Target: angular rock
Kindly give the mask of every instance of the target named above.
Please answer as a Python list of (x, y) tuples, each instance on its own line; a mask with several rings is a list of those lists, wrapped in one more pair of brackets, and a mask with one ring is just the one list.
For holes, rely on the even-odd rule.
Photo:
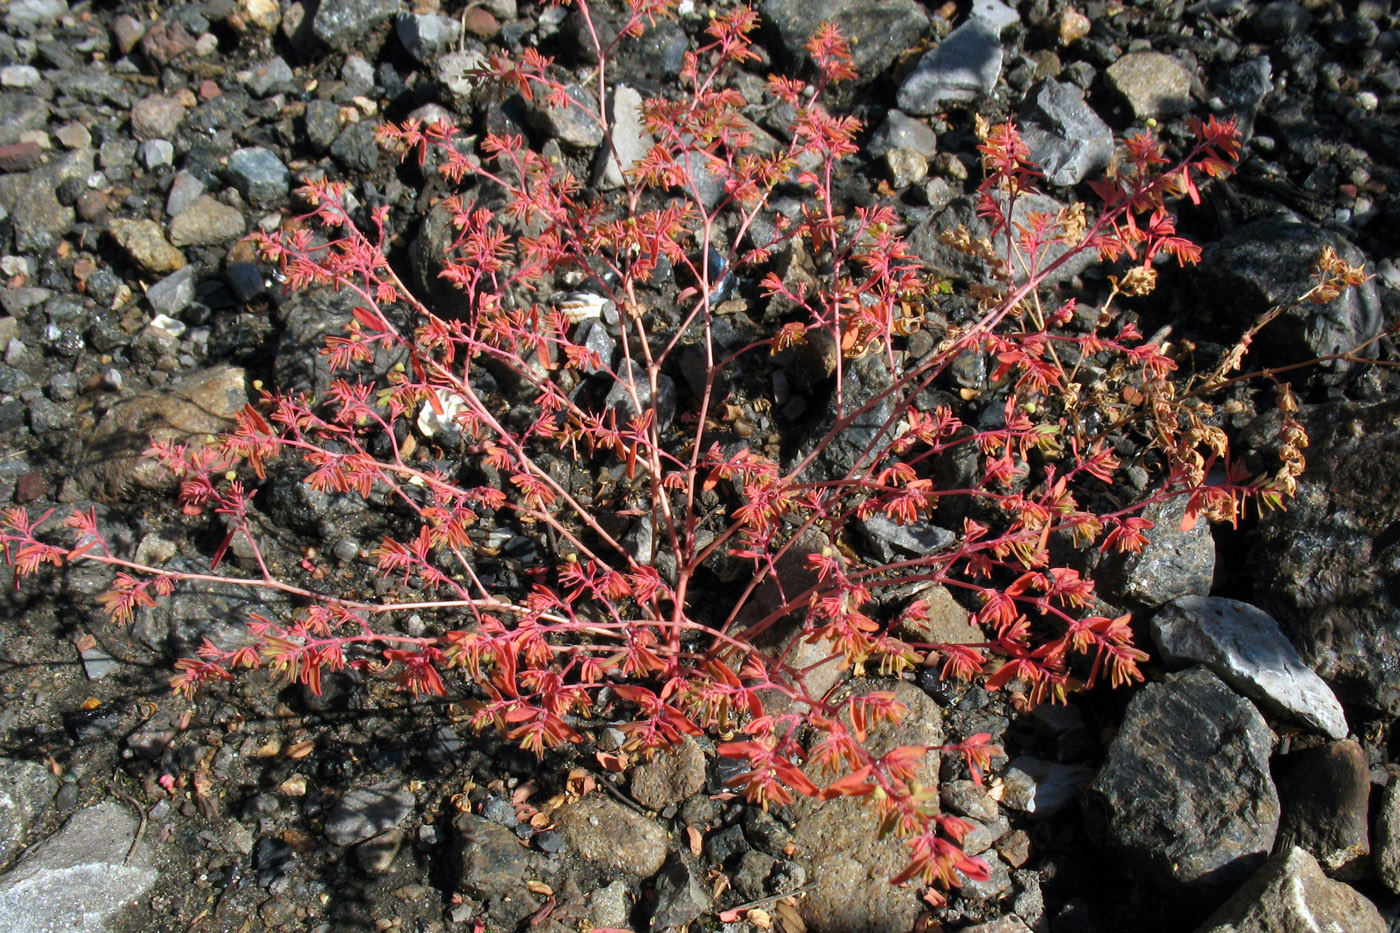
[(581, 858), (612, 871), (630, 874), (642, 878), (650, 878), (660, 871), (665, 861), (668, 845), (665, 831), (653, 821), (616, 802), (601, 796), (588, 796), (567, 804), (556, 813), (556, 823), (571, 847)]
[(1187, 504), (1185, 497), (1176, 497), (1143, 509), (1142, 516), (1154, 524), (1146, 533), (1147, 543), (1139, 552), (1114, 556), (1108, 561), (1107, 576), (1116, 595), (1135, 604), (1152, 608), (1182, 596), (1203, 596), (1209, 593), (1213, 582), (1215, 566), (1215, 548), (1209, 522), (1199, 519), (1189, 531), (1181, 530)]
[(396, 828), (412, 811), (417, 801), (410, 790), (396, 782), (386, 781), (370, 787), (353, 790), (339, 799), (328, 814), (325, 825), (325, 836), (336, 845), (347, 846), (362, 842), (388, 830)]
[(1368, 824), (1371, 783), (1366, 753), (1356, 741), (1344, 740), (1304, 750), (1288, 757), (1277, 786), (1282, 810), (1276, 845), (1280, 851), (1292, 846), (1304, 849), (1330, 874), (1359, 875), (1371, 850)]
[(907, 149), (917, 153), (930, 160), (937, 152), (937, 136), (933, 129), (924, 121), (908, 115), (896, 109), (891, 109), (886, 115), (883, 123), (875, 130), (865, 150), (873, 156), (882, 156), (894, 149)]
[(953, 544), (957, 536), (952, 532), (925, 522), (901, 525), (879, 513), (858, 521), (861, 532), (883, 562), (892, 562), (897, 554), (912, 556), (923, 556), (934, 553)]
[(590, 150), (603, 142), (605, 132), (596, 119), (596, 102), (592, 99), (589, 91), (577, 84), (568, 84), (565, 89), (570, 100), (566, 105), (555, 106), (537, 95), (528, 110), (529, 119), (538, 131), (558, 140), (561, 145), (576, 150)]
[(685, 737), (677, 747), (659, 753), (650, 761), (637, 765), (633, 772), (630, 788), (633, 798), (649, 809), (660, 810), (670, 805), (679, 803), (702, 789), (705, 785), (706, 763), (704, 752), (693, 738)]
[(917, 43), (928, 30), (929, 15), (923, 6), (911, 0), (835, 0), (820, 4), (803, 3), (798, 0), (766, 0), (761, 6), (764, 16), (776, 26), (789, 60), (808, 62), (806, 43), (824, 21), (832, 21), (850, 42), (854, 65), (858, 73), (857, 82), (875, 81), (902, 54)]
[(1297, 493), (1287, 509), (1264, 522), (1249, 549), (1256, 603), (1275, 617), (1308, 666), (1318, 672), (1344, 704), (1358, 704), (1393, 717), (1400, 714), (1400, 548), (1394, 532), (1400, 522), (1400, 403), (1392, 400), (1371, 405), (1338, 404), (1308, 410), (1299, 415), (1309, 435), (1308, 470), (1299, 478)]
[(1000, 76), (1004, 54), (998, 29), (981, 18), (971, 18), (948, 35), (936, 48), (925, 54), (900, 87), (897, 98), (898, 108), (910, 114), (929, 114), (944, 110), (948, 104), (974, 103), (989, 93)]
[(170, 242), (177, 247), (215, 245), (232, 241), (243, 235), (246, 229), (242, 212), (221, 202), (210, 196), (204, 194), (173, 218), (170, 224)]
[(0, 876), (0, 930), (23, 931), (104, 930), (108, 919), (143, 896), (154, 885), (160, 873), (152, 866), (148, 845), (141, 845), (131, 852), (139, 821), (131, 809), (111, 800), (74, 813), (57, 834), (29, 850), (13, 869)]
[(1190, 106), (1191, 75), (1179, 61), (1171, 56), (1158, 52), (1129, 52), (1110, 65), (1106, 72), (1108, 82), (1126, 101), (1136, 119), (1171, 116), (1186, 112)]
[(506, 827), (474, 814), (462, 813), (453, 819), (452, 863), (456, 872), (455, 887), (473, 897), (484, 900), (495, 897), (523, 894), (530, 869), (530, 854), (517, 837)]
[(1382, 794), (1376, 817), (1373, 838), (1373, 857), (1377, 878), (1393, 893), (1400, 893), (1400, 781), (1392, 775)]
[(290, 172), (272, 150), (260, 147), (248, 147), (236, 151), (228, 157), (226, 171), (229, 181), (245, 199), (258, 203), (268, 204), (279, 201), (287, 195), (290, 181)]
[(147, 288), (146, 299), (156, 313), (172, 317), (176, 316), (193, 302), (195, 293), (194, 266), (187, 266)]
[(1030, 159), (1040, 165), (1049, 184), (1063, 186), (1075, 185), (1108, 166), (1114, 154), (1114, 141), (1112, 131), (1084, 100), (1083, 92), (1075, 86), (1049, 79), (1029, 91), (1020, 111), (1020, 126), (1023, 140), (1030, 150)]
[(168, 242), (159, 224), (148, 219), (113, 218), (108, 225), (108, 232), (116, 242), (143, 271), (157, 275), (166, 275), (185, 266), (186, 260), (182, 253)]
[(1292, 847), (1273, 856), (1197, 929), (1196, 933), (1243, 933), (1247, 931), (1278, 931), (1284, 933), (1311, 931), (1335, 931), (1349, 933), (1386, 933), (1390, 928), (1372, 902), (1346, 884), (1328, 879), (1314, 859), (1302, 849)]
[(655, 879), (654, 889), (656, 902), (650, 921), (651, 931), (678, 931), (710, 909), (711, 900), (703, 867), (689, 853), (673, 852)]
[(1280, 814), (1277, 795), (1269, 773), (1270, 737), (1268, 727), (1253, 705), (1233, 692), (1204, 667), (1198, 667), (1144, 687), (1129, 703), (1121, 730), (1110, 747), (1100, 772), (1084, 794), (1083, 811), (1089, 835), (1125, 869), (1173, 898), (1181, 898), (1186, 910), (1208, 910), (1261, 864), (1272, 846)]
[[(989, 264), (943, 243), (941, 234), (954, 232), (959, 226), (965, 227), (974, 241), (987, 235), (990, 229), (988, 221), (978, 214), (976, 202), (971, 197), (961, 197), (954, 200), (912, 231), (908, 238), (910, 250), (936, 271), (961, 278), (980, 280), (985, 276)], [(1026, 194), (1018, 197), (1011, 212), (1012, 223), (1025, 225), (1031, 212), (1057, 214), (1068, 206), (1045, 194)], [(1057, 284), (1083, 272), (1099, 261), (1095, 250), (1084, 250), (1068, 259), (1046, 278), (1047, 284)], [(1069, 252), (1069, 247), (1062, 244), (1052, 244), (1042, 251), (1042, 266), (1058, 261)], [(1007, 246), (1004, 239), (999, 237), (991, 246), (1001, 261), (1007, 256)], [(1022, 263), (1012, 262), (1019, 280), (1024, 275)]]
[(1236, 119), (1238, 128), (1246, 142), (1253, 136), (1255, 119), (1264, 100), (1274, 89), (1272, 79), (1273, 69), (1269, 58), (1260, 56), (1234, 66), (1225, 75), (1215, 90), (1225, 109), (1225, 114)]
[(1003, 788), (1002, 801), (1007, 807), (1043, 817), (1058, 813), (1075, 800), (1094, 776), (1092, 769), (1077, 765), (1068, 765), (1027, 756), (1019, 756), (1009, 761), (1002, 776)]
[(296, 89), (296, 77), (290, 65), (280, 56), (276, 56), (254, 67), (245, 82), (245, 86), (255, 97), (262, 98), (278, 93), (293, 93)]
[(442, 15), (401, 12), (396, 17), (395, 26), (397, 35), (404, 48), (420, 63), (430, 65), (442, 53), (451, 49), (461, 39), (462, 25), (458, 19)]
[(614, 88), (611, 103), (608, 145), (601, 148), (599, 155), (602, 165), (600, 185), (605, 191), (621, 188), (625, 181), (625, 173), (642, 161), (654, 143), (654, 139), (644, 126), (641, 113), (642, 95), (634, 89), (623, 84)]
[(1327, 684), (1307, 666), (1274, 619), (1255, 606), (1222, 597), (1183, 596), (1163, 606), (1151, 620), (1152, 637), (1167, 664), (1176, 668), (1202, 663), (1235, 690), (1259, 703), (1265, 710), (1311, 727), (1335, 739), (1345, 738), (1349, 729), (1341, 706)]
[(401, 9), (398, 0), (338, 0), (319, 4), (312, 21), (312, 33), (328, 46), (341, 51), (347, 51), (359, 47), (367, 35), (391, 19)]

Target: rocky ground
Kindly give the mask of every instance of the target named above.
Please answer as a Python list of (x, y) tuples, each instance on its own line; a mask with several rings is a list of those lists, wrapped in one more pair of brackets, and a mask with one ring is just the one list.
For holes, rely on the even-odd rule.
[[(884, 882), (898, 866), (849, 801), (763, 812), (723, 798), (724, 765), (706, 740), (689, 740), (677, 755), (612, 775), (591, 754), (617, 744), (607, 729), (581, 755), (536, 760), (468, 730), (456, 703), (419, 703), (340, 676), (318, 697), (252, 676), (192, 703), (168, 693), (169, 664), (206, 635), (235, 632), (245, 614), (284, 608), (237, 591), (181, 594), (124, 631), (105, 622), (94, 600), (110, 579), (81, 565), (6, 592), (0, 659), (0, 930), (653, 930), (1022, 931), (1389, 929), (1400, 912), (1400, 764), (1391, 734), (1400, 699), (1400, 412), (1391, 343), (1369, 346), (1377, 365), (1337, 363), (1294, 374), (1310, 436), (1309, 469), (1291, 511), (1240, 529), (1182, 531), (1170, 512), (1140, 558), (1100, 568), (1104, 594), (1141, 617), (1155, 652), (1147, 685), (1020, 713), (999, 696), (921, 678), (898, 688), (911, 709), (905, 740), (990, 732), (1008, 755), (985, 790), (948, 768), (942, 803), (975, 823), (966, 847), (992, 864), (991, 880), (963, 887), (940, 909)], [(326, 373), (315, 349), (349, 310), (334, 294), (281, 295), (242, 237), (284, 222), (297, 181), (324, 175), (347, 180), (365, 205), (387, 205), (404, 263), (426, 263), (415, 223), (439, 189), (377, 151), (372, 132), (380, 119), (443, 114), (478, 129), (523, 124), (535, 146), (585, 153), (598, 143), (546, 111), (492, 106), (460, 73), (482, 49), (537, 47), (580, 64), (579, 26), (562, 11), (502, 0), (456, 2), (228, 0), (139, 4), (11, 0), (0, 11), (0, 353), (0, 499), (32, 513), (90, 506), (114, 543), (148, 562), (206, 568), (219, 536), (181, 526), (168, 486), (135, 457), (149, 437), (217, 432), (258, 385), (314, 388)], [(1188, 115), (1236, 114), (1249, 136), (1241, 171), (1189, 219), (1209, 249), (1201, 269), (1172, 280), (1172, 299), (1142, 312), (1183, 339), (1228, 344), (1268, 306), (1301, 294), (1318, 250), (1329, 243), (1376, 278), (1324, 307), (1286, 313), (1259, 341), (1257, 364), (1283, 365), (1348, 349), (1378, 334), (1400, 311), (1400, 55), (1400, 17), (1392, 4), (1234, 0), (922, 5), (912, 0), (767, 0), (759, 73), (800, 66), (801, 42), (829, 15), (852, 36), (864, 83), (843, 101), (871, 127), (852, 176), (853, 197), (898, 201), (923, 259), (949, 274), (970, 275), (936, 234), (972, 217), (966, 193), (977, 185), (972, 115), (1017, 116), (1062, 201), (1109, 162), (1112, 133), (1151, 121), (1176, 140)], [(284, 561), (348, 576), (376, 519), (273, 477), (265, 499), (268, 537)], [(673, 79), (709, 8), (696, 4), (622, 55), (614, 74), (649, 94)], [(1243, 410), (1229, 426), (1243, 446), (1269, 435), (1267, 418)], [(1067, 287), (1098, 288), (1102, 274), (1083, 269)]]

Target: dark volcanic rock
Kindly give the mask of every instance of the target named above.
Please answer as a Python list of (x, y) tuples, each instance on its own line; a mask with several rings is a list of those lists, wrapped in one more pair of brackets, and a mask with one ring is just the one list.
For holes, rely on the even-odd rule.
[(1279, 818), (1279, 802), (1269, 774), (1269, 728), (1252, 704), (1232, 692), (1206, 668), (1195, 668), (1144, 688), (1128, 705), (1123, 726), (1109, 749), (1106, 762), (1084, 796), (1085, 823), (1094, 839), (1125, 869), (1173, 897), (1189, 897), (1197, 908), (1208, 909), (1260, 865), (1272, 846)]
[(1391, 716), (1400, 715), (1400, 530), (1400, 402), (1390, 401), (1368, 406), (1345, 404), (1319, 408), (1302, 416), (1310, 436), (1308, 471), (1299, 479), (1298, 492), (1286, 513), (1278, 513), (1260, 527), (1251, 555), (1258, 604), (1276, 618), (1305, 661), (1329, 683), (1342, 702), (1360, 704)]

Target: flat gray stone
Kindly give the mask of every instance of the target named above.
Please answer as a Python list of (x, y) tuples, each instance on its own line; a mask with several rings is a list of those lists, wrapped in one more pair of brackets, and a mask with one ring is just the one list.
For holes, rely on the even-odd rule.
[(0, 876), (0, 933), (102, 933), (109, 930), (108, 920), (149, 891), (158, 878), (158, 871), (150, 865), (149, 851), (142, 845), (127, 859), (139, 824), (136, 815), (127, 807), (110, 800), (75, 813), (57, 834), (30, 850), (13, 869)]
[(1023, 140), (1030, 150), (1031, 160), (1039, 164), (1049, 184), (1072, 186), (1108, 166), (1114, 154), (1113, 132), (1084, 100), (1083, 92), (1078, 87), (1051, 79), (1031, 90), (1021, 108), (1021, 130)]
[(1303, 933), (1307, 931), (1346, 933), (1385, 933), (1391, 928), (1371, 901), (1344, 883), (1329, 880), (1313, 857), (1300, 848), (1292, 847), (1273, 856), (1224, 904), (1198, 929), (1196, 933), (1243, 933), (1247, 931), (1276, 931), (1280, 933)]
[(926, 53), (901, 86), (897, 98), (898, 108), (910, 114), (930, 114), (943, 109), (948, 104), (976, 102), (989, 93), (1000, 76), (1004, 55), (999, 30), (984, 19), (973, 17), (957, 28), (934, 49)]
[(1348, 727), (1341, 704), (1322, 678), (1306, 665), (1275, 619), (1256, 606), (1223, 597), (1183, 596), (1163, 606), (1151, 621), (1151, 633), (1166, 663), (1177, 668), (1202, 663), (1238, 692), (1255, 700), (1269, 712), (1285, 717), (1336, 739), (1346, 738)]
[(1143, 51), (1129, 53), (1116, 61), (1105, 71), (1109, 84), (1122, 95), (1135, 117), (1139, 119), (1176, 115), (1186, 112), (1190, 106), (1191, 75), (1177, 59), (1160, 52)]
[(347, 846), (364, 841), (396, 827), (411, 813), (417, 801), (411, 791), (395, 782), (383, 782), (373, 786), (350, 791), (335, 804), (326, 820), (325, 833), (328, 839), (336, 845)]

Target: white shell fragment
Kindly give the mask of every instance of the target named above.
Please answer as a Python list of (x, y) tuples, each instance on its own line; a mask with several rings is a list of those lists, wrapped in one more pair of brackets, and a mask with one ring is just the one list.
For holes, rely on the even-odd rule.
[(556, 295), (553, 300), (554, 306), (559, 310), (574, 324), (587, 319), (601, 318), (604, 310), (611, 302), (603, 296), (588, 291), (572, 291)]
[(467, 406), (466, 398), (445, 388), (436, 388), (435, 393), (442, 409), (442, 414), (438, 413), (430, 403), (425, 402), (420, 410), (416, 423), (419, 432), (426, 437), (431, 437), (440, 432), (455, 427), (457, 417)]

